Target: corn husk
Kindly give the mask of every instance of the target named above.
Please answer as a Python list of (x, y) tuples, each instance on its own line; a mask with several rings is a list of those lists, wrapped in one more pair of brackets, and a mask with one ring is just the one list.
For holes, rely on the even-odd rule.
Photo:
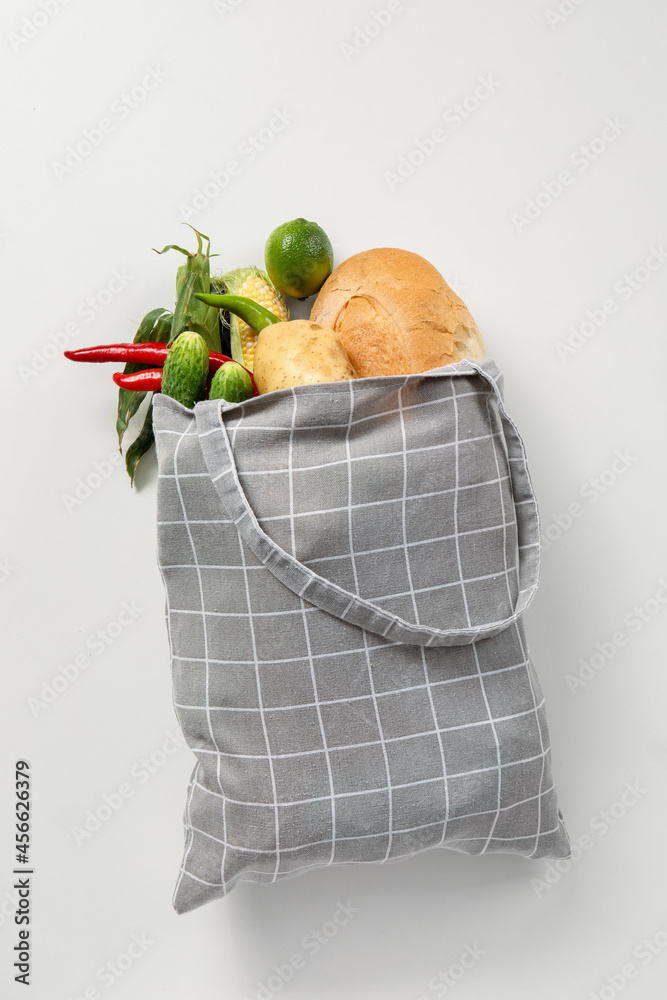
[[(276, 289), (265, 272), (256, 267), (248, 266), (230, 271), (211, 279), (211, 287), (215, 292), (239, 295), (249, 298), (263, 306), (285, 321), (290, 318), (284, 295)], [(233, 359), (251, 371), (253, 370), (255, 346), (257, 341), (257, 333), (237, 316), (229, 315), (230, 352)]]

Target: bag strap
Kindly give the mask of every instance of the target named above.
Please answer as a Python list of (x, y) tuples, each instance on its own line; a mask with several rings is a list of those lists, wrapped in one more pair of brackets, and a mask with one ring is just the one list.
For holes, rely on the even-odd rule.
[(540, 561), (539, 516), (527, 466), (525, 449), (517, 428), (505, 410), (501, 391), (502, 376), (493, 362), (464, 361), (414, 377), (450, 377), (477, 372), (492, 388), (497, 402), (505, 439), (517, 522), (519, 569), (519, 592), (512, 614), (503, 619), (476, 626), (442, 630), (409, 622), (323, 578), (284, 550), (263, 531), (248, 501), (240, 481), (231, 444), (223, 415), (239, 405), (215, 401), (198, 403), (194, 409), (201, 448), (211, 478), (220, 496), (225, 512), (235, 524), (245, 543), (273, 575), (298, 596), (335, 617), (380, 635), (390, 641), (427, 646), (443, 646), (467, 644), (496, 635), (515, 622), (527, 609), (537, 589)]

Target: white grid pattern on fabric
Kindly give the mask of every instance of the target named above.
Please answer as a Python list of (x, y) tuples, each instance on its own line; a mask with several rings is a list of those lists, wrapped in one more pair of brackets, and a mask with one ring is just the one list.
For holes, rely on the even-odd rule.
[(197, 763), (187, 792), (185, 853), (173, 903), (180, 912), (227, 892), (240, 879), (271, 881), (333, 863), (386, 862), (439, 845), (473, 854), (502, 849), (530, 856), (567, 856), (569, 847), (553, 788), (544, 701), (528, 654), (521, 615), (537, 585), (537, 515), (520, 440), (502, 407), (500, 374), (492, 363), (463, 363), (420, 376), (368, 380), (285, 391), (242, 404), (199, 403), (194, 413), (158, 396), (154, 415), (159, 464), (158, 518), (159, 560), (167, 594), (175, 710)]
[[(201, 602), (201, 612), (204, 628), (206, 675), (206, 684), (207, 690), (206, 703), (207, 707), (206, 712), (208, 728), (212, 744), (218, 754), (219, 749), (211, 722), (208, 694), (208, 657), (205, 614), (200, 572), (197, 567), (199, 593)], [(179, 447), (183, 439), (182, 435), (176, 445), (174, 456), (175, 479), (184, 517), (184, 523), (190, 545), (194, 555), (194, 547), (190, 530), (187, 521), (187, 517), (181, 494), (177, 465)], [(182, 869), (183, 873), (187, 864), (187, 858), (192, 847), (193, 841), (190, 831), (186, 848), (184, 865)], [(220, 781), (220, 772), (218, 763), (216, 778), (221, 792), (222, 792), (222, 785)], [(223, 807), (223, 837), (224, 835), (224, 805)], [(224, 889), (224, 869), (221, 883)], [(188, 810), (191, 806), (191, 796), (189, 796)], [(192, 428), (189, 426), (184, 434)], [(178, 890), (177, 886), (176, 895)]]
[[(436, 724), (435, 728), (413, 733), (406, 736), (386, 737), (380, 733), (379, 739), (338, 745), (334, 747), (325, 747), (281, 753), (273, 752), (268, 749), (266, 754), (235, 753), (221, 750), (216, 747), (212, 750), (206, 747), (191, 746), (194, 753), (210, 753), (221, 756), (273, 761), (277, 758), (298, 758), (323, 753), (327, 756), (333, 752), (377, 745), (384, 748), (387, 743), (397, 743), (416, 738), (472, 728), (489, 724), (495, 732), (495, 722), (504, 722), (535, 714), (536, 710), (542, 707), (544, 703), (543, 698), (539, 705), (523, 711), (494, 719), (489, 711), (489, 720), (464, 723), (455, 726), (441, 727)], [(328, 702), (328, 704), (347, 704), (349, 699), (342, 698)], [(260, 718), (264, 718), (265, 708), (259, 707)], [(373, 691), (372, 698), (375, 708), (377, 705), (377, 697)], [(318, 710), (323, 703), (316, 701), (313, 706)], [(202, 708), (207, 714), (207, 719), (210, 718), (208, 706)], [(294, 705), (292, 709), (305, 707), (302, 705)], [(195, 710), (200, 710), (200, 706), (196, 706)], [(516, 761), (512, 763), (521, 763), (524, 761)], [(502, 767), (499, 761), (498, 768)], [(370, 679), (372, 685), (372, 675)]]

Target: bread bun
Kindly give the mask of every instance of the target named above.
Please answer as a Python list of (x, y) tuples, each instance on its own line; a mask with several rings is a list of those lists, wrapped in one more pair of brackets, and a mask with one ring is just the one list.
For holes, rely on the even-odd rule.
[(338, 266), (324, 283), (311, 310), (310, 320), (337, 330), (358, 377), (417, 373), (467, 358), (480, 360), (486, 356), (484, 342), (475, 322), (465, 305), (433, 265), (415, 253), (395, 248), (377, 248), (353, 255)]

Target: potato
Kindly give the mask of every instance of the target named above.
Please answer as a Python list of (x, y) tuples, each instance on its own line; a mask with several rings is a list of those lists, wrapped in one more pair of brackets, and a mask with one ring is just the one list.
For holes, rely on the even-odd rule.
[(259, 332), (255, 350), (253, 374), (259, 394), (298, 385), (338, 381), (356, 378), (356, 373), (343, 347), (339, 334), (331, 328), (305, 320), (294, 320), (269, 325)]

